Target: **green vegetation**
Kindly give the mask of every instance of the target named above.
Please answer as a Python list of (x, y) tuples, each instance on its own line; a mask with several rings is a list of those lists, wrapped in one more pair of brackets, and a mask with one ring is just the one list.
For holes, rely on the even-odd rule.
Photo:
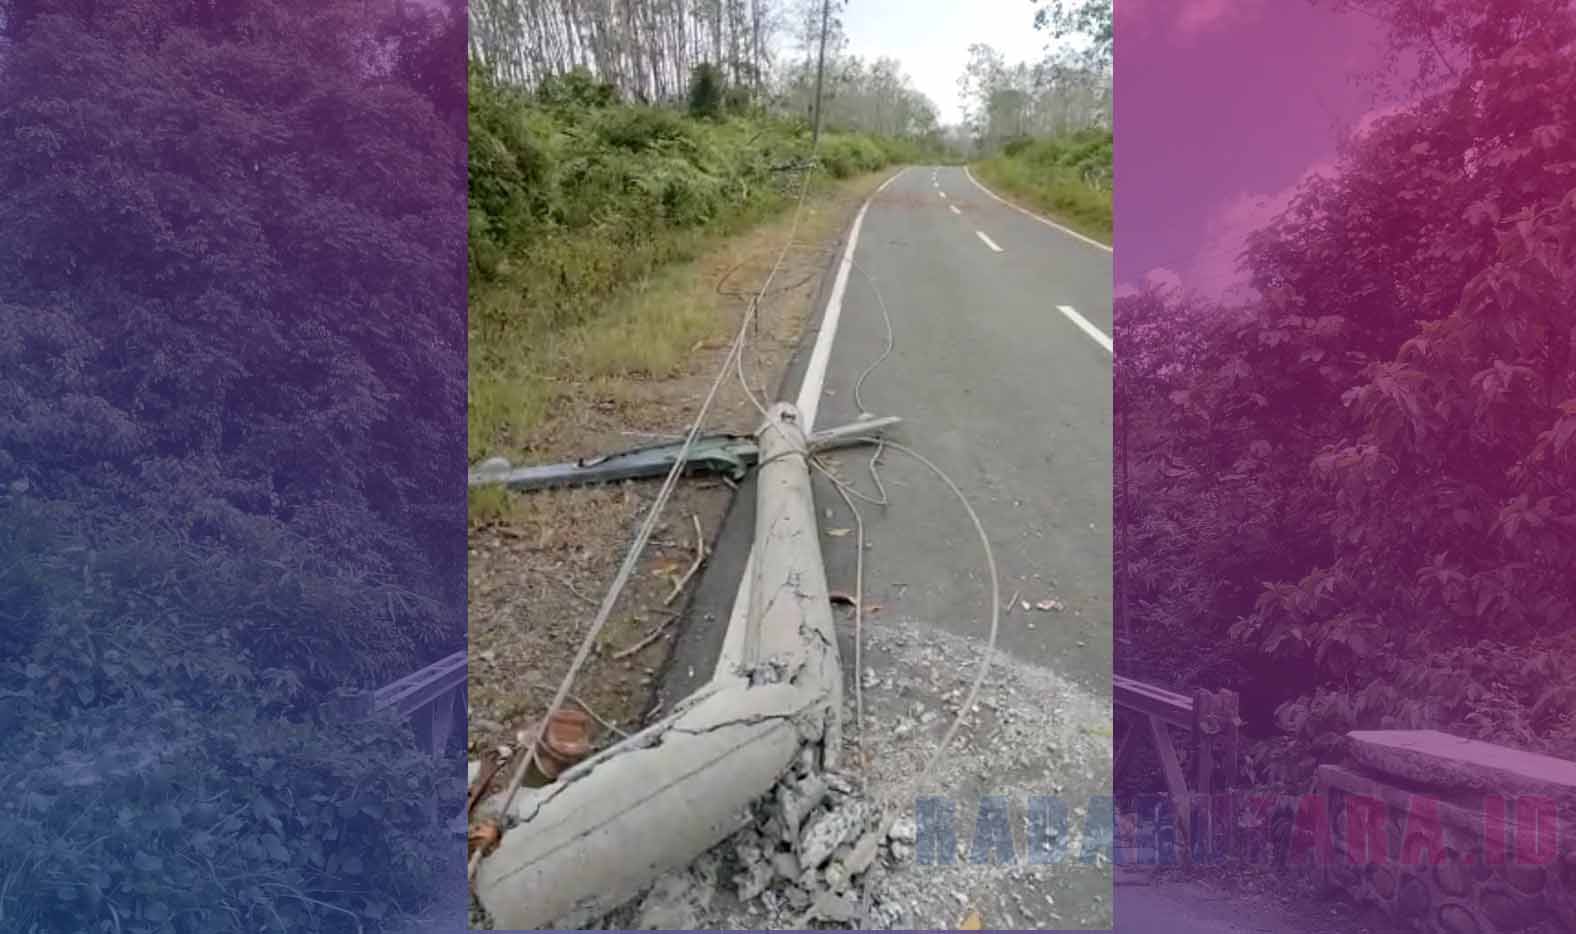
[[(1503, 29), (1505, 5), (1488, 0), (1456, 4), (1441, 31), (1376, 0), (1359, 4), (1386, 24), (1392, 64), (1442, 47), (1466, 65), (1454, 76), (1431, 75), (1415, 98), (1352, 137), (1327, 172), (1302, 182), (1285, 209), (1247, 235), (1239, 267), (1256, 294), (1225, 300), (1156, 283), (1115, 301), (1118, 457), (1116, 563), (1130, 640), (1118, 659), (1119, 671), (1181, 688), (1229, 686), (1241, 692), (1249, 781), (1297, 793), (1310, 787), (1316, 765), (1337, 760), (1351, 730), (1432, 729), (1569, 759), (1576, 758), (1576, 504), (1571, 494), (1576, 462), (1576, 207), (1568, 167), (1576, 161), (1565, 105), (1576, 82), (1576, 12), (1566, 3), (1526, 5), (1514, 29)], [(1464, 102), (1514, 99), (1524, 106), (1474, 109)], [(1412, 78), (1402, 70), (1373, 76), (1374, 87)]]
[[(779, 119), (748, 108), (706, 69), (698, 68), (685, 110), (620, 103), (615, 90), (580, 72), (549, 79), (530, 92), (493, 83), (477, 71), (471, 76), (469, 196), (470, 320), (469, 421), (471, 458), (520, 451), (547, 408), (551, 382), (566, 374), (653, 377), (671, 372), (712, 324), (680, 306), (663, 315), (626, 315), (630, 297), (644, 292), (672, 266), (789, 207), (798, 191), (800, 165), (811, 156), (810, 130), (804, 121)], [(826, 132), (820, 140), (817, 183), (851, 178), (900, 162), (934, 161), (934, 154), (915, 142), (853, 133)]]
[(0, 408), (0, 869), (0, 931), (36, 934), (380, 934), (456, 893), (435, 855), (459, 843), (430, 817), (461, 810), (458, 748), (441, 761), (416, 750), (405, 722), (341, 722), (320, 710), (343, 689), (373, 689), (465, 644), (465, 561), (449, 492), (456, 471), (464, 332), (458, 315), (463, 85), (452, 63), (465, 47), (465, 6), (326, 0), (308, 4), (7, 4), (0, 31)]
[(972, 168), (979, 178), (1005, 196), (1012, 196), (1031, 209), (1041, 211), (1089, 235), (1109, 243), (1112, 231), (1112, 133), (1108, 129), (1089, 129), (1057, 137), (1015, 140), (1006, 144), (999, 154), (978, 163)]

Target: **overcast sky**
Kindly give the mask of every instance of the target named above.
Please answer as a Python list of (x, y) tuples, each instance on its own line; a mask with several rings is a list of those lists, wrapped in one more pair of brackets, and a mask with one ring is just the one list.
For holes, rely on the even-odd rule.
[(1117, 0), (1115, 58), (1116, 281), (1120, 290), (1151, 278), (1218, 295), (1230, 292), (1242, 279), (1236, 261), (1248, 235), (1282, 211), (1305, 176), (1332, 168), (1340, 130), (1360, 127), (1384, 108), (1352, 74), (1377, 63), (1379, 33), (1373, 20), (1296, 0)]
[(929, 96), (939, 109), (942, 124), (953, 124), (962, 120), (956, 83), (967, 61), (967, 49), (971, 43), (986, 43), (1004, 54), (1009, 64), (1021, 61), (1037, 62), (1043, 55), (1049, 36), (1033, 28), (1035, 5), (1029, 0), (848, 0), (843, 19), (849, 39), (849, 52), (867, 59), (890, 57), (898, 59), (918, 90)]

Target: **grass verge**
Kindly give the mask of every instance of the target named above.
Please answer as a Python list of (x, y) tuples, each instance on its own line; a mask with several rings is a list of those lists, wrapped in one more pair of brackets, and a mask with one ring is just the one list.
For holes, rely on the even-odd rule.
[(1013, 141), (997, 156), (976, 163), (970, 168), (980, 180), (1001, 195), (1014, 198), (1024, 206), (1047, 215), (1073, 229), (1110, 245), (1112, 236), (1111, 135), (1108, 131), (1088, 131), (1066, 137)]
[[(747, 300), (765, 279), (789, 235), (793, 220), (791, 203), (785, 202), (776, 214), (743, 229), (709, 233), (689, 232), (666, 245), (671, 260), (605, 297), (595, 312), (577, 323), (512, 344), (508, 353), (490, 353), (491, 366), (478, 366), (473, 356), (470, 398), (473, 460), (498, 454), (512, 461), (570, 459), (594, 452), (598, 445), (627, 446), (647, 442), (650, 434), (680, 433), (699, 403), (738, 326)], [(747, 362), (769, 392), (808, 314), (819, 275), (829, 260), (820, 253), (837, 237), (850, 211), (895, 169), (843, 179), (824, 179), (812, 184), (792, 247), (760, 313), (770, 334), (753, 346)], [(509, 515), (512, 496), (494, 487), (470, 492), (471, 523), (484, 524)], [(731, 379), (717, 406), (727, 430), (748, 431), (752, 424)], [(499, 289), (472, 298), (473, 304), (516, 300)]]

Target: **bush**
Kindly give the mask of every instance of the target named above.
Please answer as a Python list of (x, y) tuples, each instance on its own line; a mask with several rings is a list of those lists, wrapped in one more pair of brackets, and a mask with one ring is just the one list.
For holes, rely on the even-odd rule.
[[(263, 17), (230, 6), (15, 4), (8, 9), (0, 89), (0, 342), (0, 674), (0, 927), (7, 931), (184, 934), (376, 931), (434, 894), (430, 856), (439, 842), (424, 812), (434, 790), (459, 786), (413, 747), (402, 724), (319, 724), (315, 704), (343, 687), (370, 688), (409, 672), (463, 640), (464, 554), (444, 487), (455, 477), (464, 333), (454, 302), (463, 283), (455, 221), (464, 141), (458, 96), (441, 75), (408, 73), (411, 61), (450, 60), (465, 44), (463, 15), (453, 15), (430, 40), (388, 39), (387, 72), (370, 76), (362, 42), (377, 29), (363, 3), (277, 4)], [(475, 228), (500, 223), (494, 246), (526, 224), (550, 167), (531, 124), (493, 114), (477, 177)]]
[(584, 68), (577, 68), (567, 74), (547, 77), (538, 87), (535, 96), (538, 103), (548, 107), (564, 109), (609, 107), (619, 102), (619, 93), (615, 86), (599, 80)]
[(745, 115), (751, 110), (752, 102), (752, 95), (748, 88), (737, 85), (729, 86), (724, 96), (724, 108), (727, 113), (734, 115)]
[(1085, 130), (1063, 136), (1048, 138), (1019, 138), (1008, 141), (996, 157), (983, 161), (977, 168), (982, 179), (1028, 201), (1035, 206), (1094, 236), (1109, 238), (1112, 224), (1112, 133), (1106, 130)]
[(699, 119), (716, 119), (722, 112), (724, 96), (724, 83), (720, 70), (712, 63), (700, 63), (693, 67), (688, 94), (688, 104), (690, 116)]
[(460, 809), (459, 778), (413, 747), (407, 725), (392, 723), (325, 724), (261, 713), (254, 693), (237, 691), (199, 717), (176, 708), (146, 720), (142, 708), (102, 707), (79, 714), (63, 724), (48, 712), (7, 732), (8, 756), (17, 765), (0, 825), (0, 869), (25, 898), (7, 905), (7, 921), (15, 930), (78, 931), (90, 929), (89, 919), (116, 917), (124, 930), (196, 932), (341, 932), (418, 912), (439, 881), (431, 853), (456, 844), (428, 819), (427, 804), (439, 795), (444, 815)]
[[(499, 452), (499, 420), (510, 421), (509, 412), (539, 411), (539, 403), (522, 404), (516, 388), (540, 368), (534, 362), (557, 335), (594, 318), (614, 294), (663, 265), (692, 256), (702, 237), (734, 230), (785, 206), (797, 189), (798, 175), (773, 169), (810, 157), (810, 127), (801, 119), (735, 115), (750, 99), (743, 88), (725, 89), (719, 72), (710, 65), (696, 68), (687, 110), (616, 104), (581, 78), (564, 78), (533, 95), (498, 86), (479, 73), (471, 74), (470, 112), (469, 219), (472, 456)], [(827, 175), (842, 180), (898, 162), (924, 161), (927, 153), (914, 141), (879, 139), (867, 135), (829, 132), (821, 138), (820, 160)]]
[(879, 169), (891, 161), (886, 150), (871, 138), (861, 134), (828, 134), (822, 136), (819, 157), (823, 166), (832, 177), (841, 179)]

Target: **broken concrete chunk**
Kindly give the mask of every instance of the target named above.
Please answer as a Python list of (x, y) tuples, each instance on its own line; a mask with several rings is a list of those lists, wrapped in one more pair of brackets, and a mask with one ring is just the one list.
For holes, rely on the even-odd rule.
[(890, 828), (889, 838), (894, 841), (912, 845), (917, 842), (917, 826), (914, 818), (905, 816), (897, 819)]
[(792, 840), (798, 836), (805, 818), (821, 804), (828, 792), (828, 786), (825, 780), (818, 776), (812, 776), (794, 785), (779, 785), (777, 794), (778, 812), (777, 816), (782, 822), (783, 839)]
[(774, 872), (770, 863), (762, 860), (744, 865), (741, 872), (736, 874), (733, 881), (740, 901), (748, 902), (754, 899), (767, 889), (774, 877)]
[(777, 874), (788, 880), (797, 880), (801, 875), (802, 871), (797, 858), (793, 853), (780, 852), (773, 855), (772, 859), (773, 867)]
[(862, 830), (867, 814), (866, 806), (862, 801), (854, 800), (841, 807), (821, 813), (806, 826), (799, 841), (798, 854), (802, 865), (813, 868), (821, 865), (828, 859), (838, 846), (847, 841)]
[(841, 861), (834, 859), (827, 866), (824, 873), (825, 882), (828, 888), (834, 891), (842, 891), (846, 889), (850, 879), (850, 874)]
[(637, 924), (641, 930), (676, 930), (693, 929), (700, 924), (702, 914), (710, 903), (712, 889), (708, 886), (698, 885), (688, 872), (673, 872), (660, 878), (643, 900), (639, 909)]
[(767, 840), (786, 840), (791, 839), (792, 835), (788, 833), (781, 818), (777, 815), (773, 815), (760, 825), (760, 832)]
[(824, 777), (825, 783), (829, 789), (843, 795), (851, 795), (855, 793), (856, 789), (854, 782), (842, 774), (834, 772), (827, 772)]
[(832, 922), (846, 922), (854, 920), (857, 914), (857, 906), (853, 899), (824, 890), (816, 896), (811, 908), (811, 915), (821, 920)]
[(756, 834), (752, 832), (746, 832), (738, 835), (734, 848), (736, 858), (741, 866), (765, 860), (764, 841)]
[(848, 856), (844, 861), (850, 874), (856, 876), (864, 872), (873, 862), (877, 854), (881, 840), (878, 832), (873, 830), (865, 833), (856, 843)]

